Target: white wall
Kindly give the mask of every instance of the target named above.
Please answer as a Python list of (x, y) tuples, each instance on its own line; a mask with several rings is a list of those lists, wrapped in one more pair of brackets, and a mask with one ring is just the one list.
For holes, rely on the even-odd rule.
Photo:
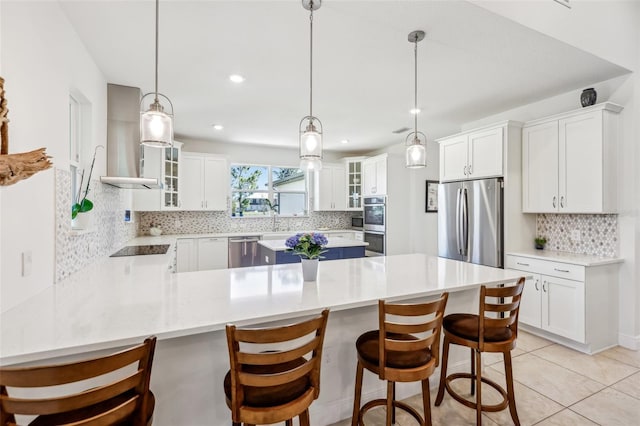
[[(68, 99), (70, 91), (81, 92), (92, 104), (92, 138), (83, 154), (83, 164), (87, 166), (93, 153), (93, 145), (106, 143), (106, 81), (92, 60), (56, 2), (19, 2), (3, 1), (1, 5), (0, 52), (10, 119), (10, 152), (15, 153), (45, 147), (56, 168), (69, 169), (68, 122)], [(0, 205), (0, 310), (5, 311), (52, 284), (54, 279), (56, 225), (55, 220), (55, 175), (52, 168), (11, 186), (0, 189), (2, 201)], [(31, 251), (34, 265), (31, 276), (21, 277), (21, 253)], [(94, 172), (95, 177), (105, 174), (106, 158), (98, 156)]]
[[(250, 164), (298, 167), (300, 163), (298, 148), (288, 148), (273, 146), (266, 146), (243, 143), (231, 143), (213, 142), (192, 140), (176, 137), (176, 139), (184, 143), (182, 150), (189, 152), (210, 153), (228, 156), (230, 163), (239, 162)], [(351, 154), (325, 151), (323, 155), (323, 162), (338, 162), (341, 158), (351, 156)]]

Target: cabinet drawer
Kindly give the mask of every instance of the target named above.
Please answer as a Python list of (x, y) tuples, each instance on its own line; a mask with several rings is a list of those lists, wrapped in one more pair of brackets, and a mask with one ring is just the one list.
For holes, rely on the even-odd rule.
[(585, 281), (585, 267), (581, 265), (577, 265), (531, 258), (521, 256), (507, 255), (506, 257), (505, 268), (515, 269), (535, 273), (543, 274), (556, 277), (579, 281)]

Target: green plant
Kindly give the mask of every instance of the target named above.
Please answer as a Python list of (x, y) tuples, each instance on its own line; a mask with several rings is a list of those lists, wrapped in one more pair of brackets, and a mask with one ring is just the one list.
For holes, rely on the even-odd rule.
[(288, 247), (286, 251), (287, 251), (308, 259), (317, 259), (322, 258), (322, 254), (327, 251), (323, 249), (328, 243), (327, 237), (320, 233), (300, 233), (288, 238), (284, 244)]
[(91, 178), (95, 162), (97, 150), (99, 148), (104, 148), (104, 145), (99, 145), (95, 148), (92, 161), (85, 191), (84, 192), (84, 196), (80, 199), (84, 177), (84, 170), (83, 170), (77, 196), (76, 198), (77, 202), (72, 205), (72, 219), (76, 218), (78, 213), (83, 213), (91, 211), (93, 208), (93, 202), (87, 198), (91, 181)]
[(546, 238), (541, 236), (542, 237), (536, 237), (534, 240), (536, 244), (541, 245), (545, 245), (547, 243), (547, 239)]

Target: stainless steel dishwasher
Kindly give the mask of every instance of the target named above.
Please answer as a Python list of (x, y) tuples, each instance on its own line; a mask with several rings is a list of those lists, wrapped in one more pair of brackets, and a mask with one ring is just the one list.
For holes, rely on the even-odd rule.
[(243, 236), (239, 237), (230, 237), (228, 241), (228, 267), (232, 268), (256, 266), (260, 265), (259, 258), (259, 251), (258, 242), (260, 238), (257, 236)]

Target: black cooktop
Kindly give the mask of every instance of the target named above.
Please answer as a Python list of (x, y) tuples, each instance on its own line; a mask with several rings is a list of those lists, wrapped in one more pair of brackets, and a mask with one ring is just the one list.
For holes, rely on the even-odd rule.
[(137, 255), (145, 255), (166, 254), (169, 248), (169, 243), (164, 245), (152, 245), (130, 246), (125, 247), (110, 256), (111, 257), (136, 256)]

